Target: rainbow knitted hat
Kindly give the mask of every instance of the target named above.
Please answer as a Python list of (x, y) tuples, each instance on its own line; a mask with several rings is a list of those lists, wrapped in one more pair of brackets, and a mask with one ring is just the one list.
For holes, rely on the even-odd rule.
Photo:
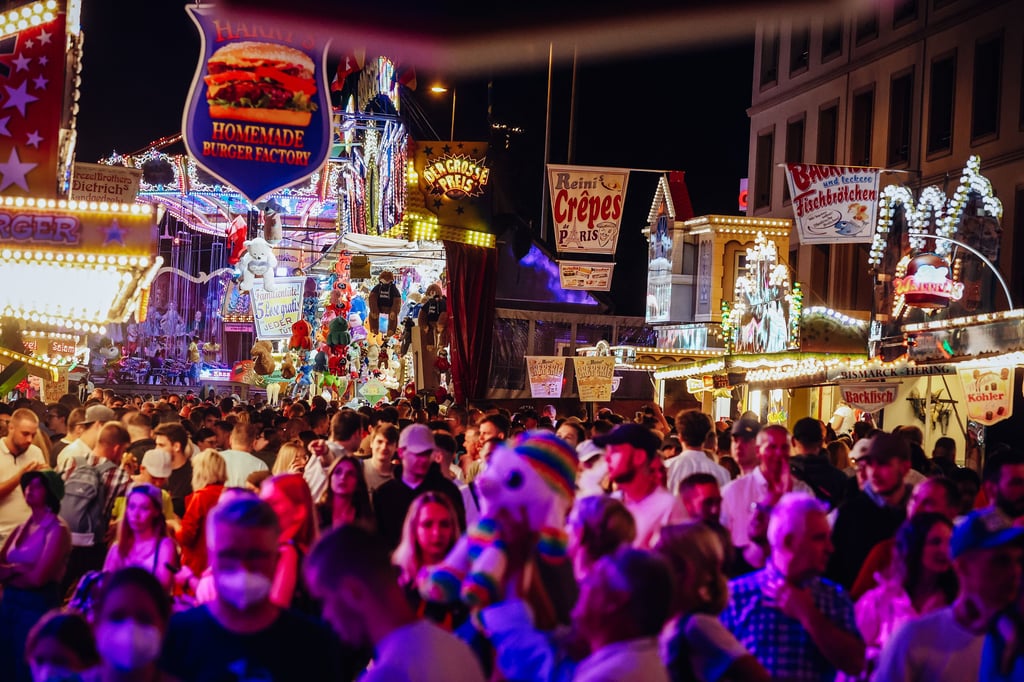
[(565, 441), (549, 431), (533, 430), (522, 434), (514, 441), (513, 450), (527, 461), (553, 491), (571, 501), (575, 495), (578, 460), (576, 451)]

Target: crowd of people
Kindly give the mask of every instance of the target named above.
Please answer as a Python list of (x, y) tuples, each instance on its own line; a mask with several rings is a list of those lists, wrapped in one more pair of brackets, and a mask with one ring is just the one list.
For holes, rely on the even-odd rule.
[[(791, 428), (762, 424), (752, 415), (716, 422), (698, 410), (684, 410), (670, 422), (655, 405), (630, 421), (606, 408), (589, 420), (543, 411), (421, 404), (418, 399), (354, 411), (317, 398), (268, 407), (192, 395), (127, 399), (99, 388), (82, 405), (75, 394), (51, 405), (25, 399), (0, 407), (0, 669), (9, 680), (406, 680), (751, 681), (768, 680), (1024, 680), (1024, 452), (991, 445), (981, 475), (956, 465), (955, 442), (941, 438), (929, 457), (914, 425), (883, 431), (863, 421), (841, 435), (814, 418), (799, 419)], [(570, 498), (563, 561), (552, 560), (526, 509), (487, 507), (500, 452), (524, 456)], [(468, 536), (474, 560), (487, 541), (500, 546), (501, 568), (485, 602), (439, 601), (422, 588), (425, 579)], [(502, 482), (513, 490), (524, 484), (515, 470)]]

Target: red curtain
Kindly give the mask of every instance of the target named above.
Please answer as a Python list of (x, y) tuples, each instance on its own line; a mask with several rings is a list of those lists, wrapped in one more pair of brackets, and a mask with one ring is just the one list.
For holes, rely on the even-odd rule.
[(447, 267), (449, 280), (447, 306), (451, 336), (451, 361), (455, 400), (461, 404), (482, 397), (486, 390), (494, 322), (497, 254), (498, 250), (449, 241), (445, 241)]

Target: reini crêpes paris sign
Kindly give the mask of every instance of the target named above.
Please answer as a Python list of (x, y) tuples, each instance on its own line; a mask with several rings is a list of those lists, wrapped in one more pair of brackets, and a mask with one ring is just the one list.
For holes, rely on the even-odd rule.
[(183, 119), (183, 139), (188, 152), (200, 167), (255, 202), (278, 190), (304, 180), (318, 170), (328, 158), (331, 140), (326, 59), (327, 40), (318, 34), (281, 29), (268, 21), (221, 18), (211, 6), (190, 6), (185, 9), (201, 33), (201, 54)]

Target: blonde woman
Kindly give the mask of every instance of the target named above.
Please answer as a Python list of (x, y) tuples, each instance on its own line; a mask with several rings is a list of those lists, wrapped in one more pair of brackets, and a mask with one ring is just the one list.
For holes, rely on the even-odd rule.
[(289, 473), (302, 473), (306, 462), (307, 456), (306, 448), (301, 440), (297, 439), (293, 439), (282, 444), (278, 452), (271, 471), (272, 476)]
[(174, 541), (169, 535), (163, 509), (162, 490), (148, 483), (138, 483), (127, 492), (125, 511), (118, 524), (116, 542), (110, 547), (103, 568), (103, 572), (112, 572), (130, 566), (142, 568), (153, 574), (168, 593), (173, 583), (173, 574), (178, 564), (177, 549)]
[(604, 495), (597, 495), (578, 499), (569, 516), (567, 525), (568, 535), (567, 551), (572, 563), (573, 572), (577, 582), (582, 582), (592, 567), (600, 558), (612, 554), (622, 547), (632, 545), (636, 535), (636, 526), (634, 518), (621, 501)]
[(728, 582), (723, 570), (725, 551), (718, 534), (702, 521), (663, 527), (655, 552), (662, 555), (670, 564), (674, 572), (673, 617), (666, 623), (662, 636), (662, 658), (673, 682), (696, 680), (702, 682), (735, 681), (769, 682), (770, 676), (750, 652), (723, 626), (718, 617), (729, 602)]
[(207, 515), (217, 503), (223, 490), (227, 479), (226, 462), (215, 449), (206, 449), (192, 457), (192, 492), (186, 499), (186, 510), (181, 522), (181, 526), (177, 534), (177, 539), (182, 551), (182, 563), (191, 570), (193, 575), (198, 576), (205, 570), (208, 561), (205, 537), (205, 528)]

